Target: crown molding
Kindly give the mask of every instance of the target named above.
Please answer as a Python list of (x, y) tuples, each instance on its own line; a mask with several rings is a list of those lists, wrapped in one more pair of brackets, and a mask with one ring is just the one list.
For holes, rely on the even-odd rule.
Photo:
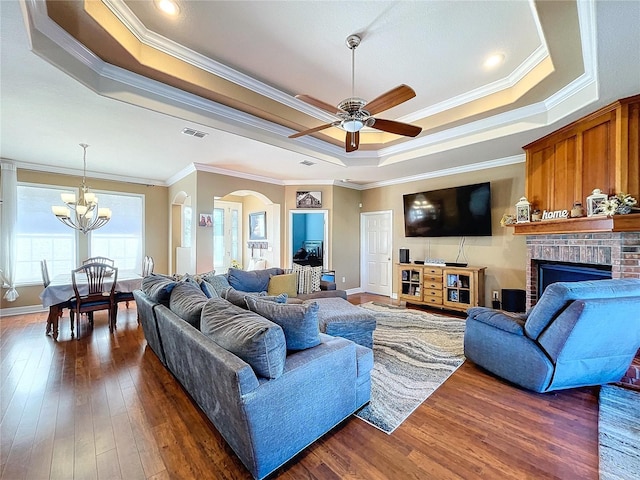
[(411, 123), (419, 121), (425, 118), (463, 105), (513, 87), (527, 75), (534, 68), (549, 56), (547, 48), (545, 44), (541, 44), (528, 58), (506, 77), (486, 85), (415, 112), (411, 114), (399, 118), (399, 121)]
[[(346, 155), (341, 147), (311, 136), (293, 140), (287, 138), (294, 130), (230, 108), (105, 63), (72, 37), (48, 17), (45, 0), (24, 0), (27, 13), (26, 23), (62, 49), (69, 55), (96, 74), (91, 76), (95, 84), (46, 56), (46, 52), (40, 52), (46, 59), (101, 95), (130, 102), (134, 94), (145, 100), (136, 104), (164, 114), (169, 112), (191, 121), (200, 114), (199, 125), (241, 135), (320, 160), (342, 166), (349, 166), (351, 161), (378, 160), (377, 165), (382, 166), (505, 135), (548, 125), (579, 109), (597, 101), (598, 95), (595, 0), (577, 0), (577, 5), (585, 73), (543, 101), (481, 120), (433, 134), (420, 136), (415, 139), (373, 151), (360, 150)], [(214, 167), (208, 167), (212, 172), (271, 183), (285, 184), (268, 177), (252, 176)], [(520, 75), (546, 50), (546, 44), (521, 65)], [(115, 8), (114, 14), (128, 8), (122, 0), (104, 0), (107, 6)], [(98, 91), (96, 85), (104, 84), (106, 80), (120, 83), (120, 88), (104, 92)], [(170, 185), (184, 176), (184, 172), (178, 172), (163, 183)], [(290, 96), (283, 95), (293, 108), (300, 109), (295, 104), (305, 104)], [(280, 102), (277, 90), (269, 87), (271, 94), (263, 94)], [(145, 179), (132, 179), (134, 183), (163, 184)], [(245, 78), (240, 80), (251, 83), (253, 79)], [(28, 31), (30, 39), (34, 32)]]
[(195, 170), (199, 171), (224, 175), (260, 182), (281, 185), (285, 185), (284, 181), (264, 176), (234, 171), (218, 167), (214, 167), (207, 164), (193, 163)]
[[(18, 169), (21, 169), (40, 172), (65, 175), (83, 177), (83, 171), (79, 169), (62, 167), (53, 165), (39, 164), (34, 164), (29, 162), (15, 161), (7, 159), (6, 160), (14, 163)], [(131, 177), (120, 175), (110, 174), (88, 170), (85, 177), (96, 179), (112, 181), (122, 183), (129, 183), (140, 184), (150, 186), (167, 186), (167, 182), (159, 182), (155, 180), (137, 177)]]
[(172, 185), (186, 177), (192, 173), (196, 171), (195, 164), (191, 163), (170, 177), (168, 178), (166, 182), (168, 186), (172, 186)]
[(181, 45), (146, 28), (122, 0), (103, 0), (103, 3), (141, 43), (226, 80), (257, 93), (270, 99), (314, 117), (328, 122), (334, 121), (335, 117), (292, 96), (254, 79), (247, 75)]
[(521, 154), (502, 158), (458, 167), (453, 167), (412, 176), (405, 177), (362, 185), (360, 189), (363, 190), (407, 183), (417, 181), (442, 177), (452, 175), (505, 166), (520, 163), (524, 163), (526, 158), (525, 154)]

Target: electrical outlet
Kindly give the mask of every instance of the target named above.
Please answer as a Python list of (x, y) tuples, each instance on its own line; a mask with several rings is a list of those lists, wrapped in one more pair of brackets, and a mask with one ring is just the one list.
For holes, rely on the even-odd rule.
[(343, 276), (342, 279), (342, 283), (345, 283), (346, 281), (346, 277)]
[(498, 300), (498, 298), (499, 292), (497, 291), (493, 291), (492, 294), (493, 300)]

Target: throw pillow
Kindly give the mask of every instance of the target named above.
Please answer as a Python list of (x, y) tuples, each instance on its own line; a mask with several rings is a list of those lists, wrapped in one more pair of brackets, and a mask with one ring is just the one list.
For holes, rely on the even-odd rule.
[(255, 313), (240, 308), (221, 298), (211, 298), (202, 309), (201, 322), (201, 331), (219, 345), (248, 363), (253, 369), (256, 375), (271, 379), (277, 378), (283, 374), (286, 356), (286, 341), (281, 327)]
[(178, 316), (196, 328), (200, 329), (200, 320), (201, 312), (208, 299), (201, 289), (198, 284), (192, 281), (181, 281), (173, 289), (170, 296), (169, 308)]
[(320, 282), (322, 271), (322, 266), (313, 267), (306, 265), (301, 265), (294, 263), (293, 266), (292, 271), (298, 274), (298, 294), (306, 294), (318, 291), (320, 291)]
[(214, 288), (218, 294), (218, 296), (221, 296), (223, 291), (230, 287), (226, 274), (219, 274), (221, 275), (207, 276), (206, 281), (210, 283)]
[(200, 287), (203, 293), (209, 298), (219, 297), (220, 296), (212, 284), (205, 280), (202, 280), (201, 284), (200, 282)]
[(175, 281), (165, 276), (152, 273), (152, 274), (143, 278), (141, 288), (142, 290), (153, 302), (162, 304), (169, 307), (170, 297), (172, 290), (178, 284)]
[(269, 282), (267, 292), (270, 295), (276, 295), (282, 293), (286, 293), (290, 297), (297, 297), (297, 273), (289, 273), (291, 274), (272, 275)]
[(250, 310), (268, 319), (282, 327), (286, 341), (286, 346), (289, 351), (302, 350), (317, 346), (320, 342), (318, 312), (319, 307), (317, 302), (311, 302), (303, 304), (277, 304), (273, 302), (264, 301), (258, 297), (247, 297), (246, 300)]
[(232, 286), (222, 292), (221, 297), (239, 307), (247, 309), (246, 298), (250, 296), (255, 297), (259, 297), (263, 299), (279, 303), (286, 303), (287, 299), (287, 294), (282, 294), (275, 296), (267, 296), (265, 292), (247, 292), (235, 290)]
[(276, 268), (271, 268), (263, 270), (251, 271), (246, 271), (234, 268), (230, 268), (228, 272), (228, 279), (230, 286), (240, 291), (249, 292), (261, 292), (267, 290), (270, 277), (272, 275), (283, 273), (282, 269)]

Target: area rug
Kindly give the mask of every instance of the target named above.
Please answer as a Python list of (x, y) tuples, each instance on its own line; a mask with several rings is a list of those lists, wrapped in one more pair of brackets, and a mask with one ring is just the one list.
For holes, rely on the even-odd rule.
[(599, 420), (598, 424), (599, 436), (599, 467), (601, 480), (621, 480), (632, 479), (637, 480), (640, 475), (640, 392), (612, 385), (601, 386), (599, 401)]
[(357, 412), (356, 416), (385, 432), (390, 434), (423, 402), (464, 362), (463, 347), (463, 339), (465, 323), (463, 319), (369, 302), (360, 306), (373, 313), (377, 321), (377, 326), (374, 332), (374, 366), (372, 372), (372, 387), (370, 403)]

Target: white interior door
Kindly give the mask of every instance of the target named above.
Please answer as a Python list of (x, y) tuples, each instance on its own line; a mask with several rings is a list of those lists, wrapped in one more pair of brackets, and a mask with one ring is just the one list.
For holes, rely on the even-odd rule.
[(391, 296), (392, 290), (392, 211), (361, 213), (361, 249), (363, 253), (361, 261), (361, 287), (365, 292), (388, 296)]
[(242, 204), (237, 202), (215, 201), (213, 216), (213, 228), (214, 232), (213, 237), (214, 269), (220, 273), (225, 273), (231, 265), (232, 260), (236, 260), (238, 263), (243, 264), (241, 238), (242, 240)]

